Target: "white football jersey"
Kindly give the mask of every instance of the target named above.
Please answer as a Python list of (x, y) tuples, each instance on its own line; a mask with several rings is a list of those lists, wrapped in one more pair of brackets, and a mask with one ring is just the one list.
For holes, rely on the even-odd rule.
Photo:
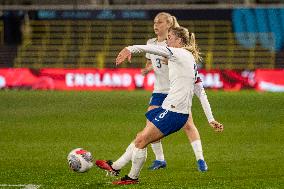
[(169, 93), (162, 105), (162, 108), (175, 112), (179, 113), (188, 114), (191, 112), (194, 84), (196, 79), (197, 69), (196, 63), (192, 54), (192, 53), (182, 48), (176, 48), (154, 45), (133, 45), (126, 48), (133, 53), (139, 53), (146, 52), (151, 54), (155, 54), (160, 56), (168, 58), (169, 77), (170, 83), (170, 88)]
[[(161, 93), (168, 94), (170, 87), (169, 77), (168, 72), (169, 72), (168, 65), (162, 63), (162, 62), (165, 58), (161, 56), (149, 53), (146, 53), (146, 58), (150, 60), (151, 60), (155, 76), (155, 80), (153, 93)], [(147, 41), (147, 45), (156, 45), (167, 46), (166, 41), (159, 42), (158, 43), (157, 38), (152, 38)]]

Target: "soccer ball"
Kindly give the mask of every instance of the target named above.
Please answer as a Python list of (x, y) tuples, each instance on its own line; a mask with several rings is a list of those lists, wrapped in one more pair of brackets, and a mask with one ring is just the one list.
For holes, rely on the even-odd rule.
[(91, 167), (92, 169), (93, 163), (93, 158), (90, 152), (81, 148), (76, 148), (69, 153), (67, 158), (69, 166), (73, 171), (82, 173), (88, 171)]

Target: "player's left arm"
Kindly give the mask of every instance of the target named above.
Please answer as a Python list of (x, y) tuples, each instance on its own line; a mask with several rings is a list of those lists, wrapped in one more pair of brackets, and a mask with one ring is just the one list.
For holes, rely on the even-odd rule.
[(210, 104), (208, 100), (207, 95), (205, 91), (201, 81), (197, 82), (194, 86), (194, 94), (198, 97), (200, 101), (204, 112), (210, 125), (214, 130), (218, 132), (222, 132), (223, 130), (223, 125), (215, 120), (213, 116), (213, 115)]

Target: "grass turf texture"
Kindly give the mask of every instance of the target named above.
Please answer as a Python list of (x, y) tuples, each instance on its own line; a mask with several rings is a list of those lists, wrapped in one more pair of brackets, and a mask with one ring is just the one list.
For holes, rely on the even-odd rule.
[[(140, 91), (130, 92), (69, 92), (47, 91), (0, 91), (0, 180), (0, 184), (34, 184), (41, 185), (41, 188), (117, 188), (110, 184), (115, 178), (105, 176), (105, 172), (95, 167), (88, 172), (82, 174), (73, 172), (68, 169), (66, 158), (69, 151), (78, 147), (82, 147), (90, 151), (96, 159), (117, 159), (124, 151), (137, 132), (145, 126), (145, 119), (144, 115), (151, 92)], [(221, 134), (215, 133), (209, 126), (198, 101), (195, 96), (193, 107), (193, 116), (202, 138), (204, 154), (209, 168), (208, 173), (201, 173), (197, 171), (195, 158), (190, 145), (183, 131), (171, 135), (163, 140), (164, 151), (168, 166), (165, 170), (149, 171), (147, 169), (154, 157), (150, 146), (148, 150), (148, 157), (140, 176), (140, 185), (125, 186), (122, 188), (284, 188), (284, 134), (284, 93), (258, 93), (253, 91), (231, 92), (216, 92), (208, 91), (208, 96), (216, 119), (224, 124), (226, 130)], [(130, 164), (122, 170), (121, 177), (129, 172)]]

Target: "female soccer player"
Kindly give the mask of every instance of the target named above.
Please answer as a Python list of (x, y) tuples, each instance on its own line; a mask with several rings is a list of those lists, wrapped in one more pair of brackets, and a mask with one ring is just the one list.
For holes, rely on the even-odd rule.
[[(154, 88), (151, 99), (149, 104), (148, 111), (161, 106), (168, 93), (170, 87), (169, 78), (169, 73), (168, 66), (162, 63), (166, 62), (165, 58), (154, 54), (146, 53), (147, 62), (146, 63), (146, 68), (142, 69), (142, 74), (145, 75), (153, 69), (155, 74), (156, 79), (154, 84)], [(154, 20), (154, 30), (157, 37), (151, 39), (146, 42), (149, 44), (167, 46), (166, 42), (168, 31), (170, 27), (178, 27), (179, 25), (175, 17), (168, 13), (162, 12), (157, 14)], [(202, 146), (199, 133), (194, 124), (191, 113), (190, 118), (184, 128), (184, 130), (192, 146), (197, 162), (198, 170), (203, 172), (208, 170), (206, 162), (204, 160)], [(208, 121), (211, 126), (217, 131), (221, 132), (223, 126), (214, 119), (208, 99), (200, 78), (198, 77), (194, 87), (194, 94), (198, 97), (200, 101)], [(160, 140), (155, 142), (151, 143), (151, 146), (156, 158), (156, 159), (148, 169), (154, 170), (166, 167), (166, 162), (164, 156), (162, 144)], [(120, 160), (124, 161), (125, 159), (129, 159), (130, 155), (126, 154), (126, 157), (122, 156), (116, 163), (120, 164), (119, 163)]]
[[(182, 27), (179, 27), (170, 29), (167, 42), (169, 47), (153, 45), (136, 45), (125, 48), (120, 52), (116, 60), (117, 65), (121, 64), (126, 59), (131, 60), (131, 53), (137, 53), (146, 52), (168, 58), (169, 78), (171, 87), (168, 95), (165, 99), (161, 107), (150, 110), (146, 114), (147, 122), (146, 126), (135, 138), (133, 150), (129, 146), (127, 150), (131, 151), (132, 155), (132, 166), (129, 174), (122, 178), (121, 180), (113, 182), (113, 184), (133, 184), (138, 183), (138, 176), (146, 159), (147, 151), (146, 149), (147, 145), (181, 129), (186, 123), (191, 112), (192, 101), (194, 84), (196, 80), (197, 71), (196, 70), (196, 62), (200, 58), (198, 50), (196, 48), (194, 34), (191, 34), (191, 39), (190, 39), (188, 30)], [(99, 167), (115, 174), (119, 173), (116, 169), (106, 161), (102, 160), (98, 160), (96, 163)]]
[[(170, 87), (169, 78), (168, 71), (169, 73), (168, 66), (162, 62), (166, 61), (164, 57), (148, 53), (146, 53), (147, 60), (145, 69), (142, 69), (141, 72), (145, 76), (149, 71), (154, 70), (155, 78), (154, 88), (149, 104), (147, 111), (157, 108), (161, 106), (168, 93)], [(179, 25), (175, 17), (168, 13), (164, 12), (160, 12), (155, 16), (154, 21), (154, 26), (153, 28), (157, 38), (148, 39), (147, 44), (167, 46), (166, 41), (168, 34), (169, 28), (174, 27), (178, 27)], [(162, 144), (160, 140), (152, 143), (151, 146), (156, 158), (153, 162), (149, 169), (154, 170), (161, 168), (166, 168), (166, 162), (164, 156)]]

